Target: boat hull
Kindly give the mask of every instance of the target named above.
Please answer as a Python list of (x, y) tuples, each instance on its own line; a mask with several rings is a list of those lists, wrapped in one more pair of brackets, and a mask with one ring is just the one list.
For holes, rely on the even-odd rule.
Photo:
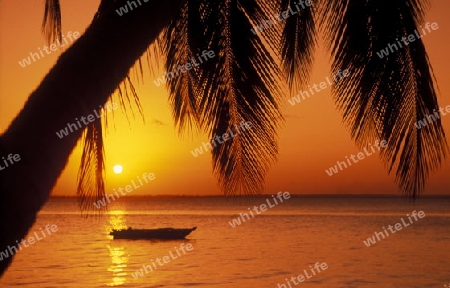
[(130, 239), (137, 240), (141, 239), (152, 240), (178, 240), (183, 239), (193, 231), (197, 228), (195, 226), (194, 228), (186, 229), (163, 228), (157, 229), (133, 229), (117, 230), (113, 230), (110, 234), (116, 239)]

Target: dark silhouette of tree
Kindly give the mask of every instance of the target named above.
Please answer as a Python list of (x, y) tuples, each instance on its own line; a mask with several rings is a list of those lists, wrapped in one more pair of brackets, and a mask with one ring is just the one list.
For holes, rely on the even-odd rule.
[[(66, 51), (61, 55), (55, 65), (44, 78), (41, 83), (31, 95), (23, 108), (0, 138), (0, 156), (14, 152), (21, 156), (21, 161), (0, 172), (0, 251), (17, 245), (16, 241), (23, 239), (34, 222), (38, 211), (47, 200), (52, 189), (68, 160), (70, 154), (82, 135), (82, 130), (76, 130), (60, 140), (54, 133), (81, 115), (88, 115), (100, 105), (103, 105), (127, 75), (130, 69), (175, 15), (176, 7), (180, 7), (182, 0), (155, 0), (133, 11), (132, 15), (118, 16), (114, 9), (123, 5), (126, 1), (117, 2), (96, 18), (79, 39)], [(11, 256), (0, 261), (0, 274), (1, 276), (12, 260)], [(84, 168), (97, 170), (95, 160), (90, 167)], [(99, 196), (103, 197), (104, 191), (98, 189)], [(103, 188), (100, 184), (95, 188)], [(102, 176), (94, 174), (95, 178)]]
[[(380, 154), (389, 171), (396, 170), (396, 180), (402, 193), (414, 199), (423, 192), (426, 179), (443, 161), (449, 151), (440, 119), (418, 130), (413, 124), (439, 109), (431, 66), (421, 39), (380, 59), (376, 52), (412, 33), (423, 23), (429, 0), (350, 0), (312, 1), (312, 7), (297, 8), (299, 4), (291, 0), (270, 1), (258, 0), (152, 0), (120, 16), (115, 11), (128, 3), (124, 0), (102, 0), (92, 23), (82, 36), (61, 57), (30, 97), (25, 106), (0, 139), (1, 152), (17, 151), (23, 157), (23, 162), (0, 173), (1, 224), (0, 248), (15, 244), (15, 240), (22, 238), (35, 220), (37, 212), (47, 199), (71, 152), (83, 133), (79, 130), (62, 139), (56, 138), (54, 132), (81, 115), (86, 115), (107, 101), (117, 88), (122, 102), (135, 100), (140, 109), (138, 99), (128, 74), (135, 61), (142, 68), (139, 58), (157, 38), (158, 55), (165, 56), (165, 69), (172, 72), (204, 50), (213, 50), (216, 56), (167, 82), (174, 119), (180, 133), (197, 126), (212, 136), (224, 134), (236, 124), (250, 120), (254, 127), (212, 149), (213, 170), (225, 195), (255, 194), (262, 191), (266, 173), (277, 154), (277, 129), (283, 120), (279, 107), (282, 96), (281, 84), (285, 81), (293, 91), (306, 86), (309, 80), (317, 38), (321, 30), (333, 58), (331, 70), (348, 69), (351, 74), (335, 84), (333, 95), (354, 140), (361, 147), (380, 139), (387, 140), (388, 146)], [(85, 143), (79, 175), (78, 194), (82, 210), (92, 210), (94, 201), (104, 196), (104, 175), (102, 123), (98, 120), (86, 128), (84, 134)], [(43, 30), (49, 42), (61, 37), (61, 15), (58, 0), (46, 0)], [(260, 31), (252, 27), (268, 21), (278, 21), (276, 25)], [(297, 12), (280, 21), (272, 16), (288, 10)], [(0, 272), (5, 270), (11, 258), (0, 262)]]

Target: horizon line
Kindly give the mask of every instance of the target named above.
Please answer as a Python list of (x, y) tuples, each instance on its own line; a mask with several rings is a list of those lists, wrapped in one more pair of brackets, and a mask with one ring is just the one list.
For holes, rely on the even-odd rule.
[[(273, 194), (242, 195), (228, 196), (220, 194), (194, 195), (178, 194), (162, 194), (158, 195), (127, 195), (119, 198), (123, 199), (124, 198), (189, 198), (187, 197), (196, 198), (210, 198), (214, 197), (229, 198), (246, 198), (261, 197), (269, 195), (269, 196)], [(291, 196), (296, 197), (353, 197), (357, 198), (372, 197), (380, 197), (399, 198), (410, 199), (406, 196), (401, 194), (290, 194)], [(422, 195), (415, 199), (428, 198), (437, 198), (435, 197), (445, 198), (450, 197), (450, 194), (429, 194), (427, 195)], [(50, 198), (78, 198), (78, 196), (54, 195), (50, 195)], [(89, 198), (95, 198), (94, 196)]]

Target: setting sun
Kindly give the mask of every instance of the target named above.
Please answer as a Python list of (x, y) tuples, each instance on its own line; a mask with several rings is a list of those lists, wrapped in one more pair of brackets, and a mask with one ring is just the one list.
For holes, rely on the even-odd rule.
[(122, 165), (117, 164), (117, 166), (116, 164), (113, 168), (114, 173), (119, 174), (121, 174), (123, 170), (123, 169)]

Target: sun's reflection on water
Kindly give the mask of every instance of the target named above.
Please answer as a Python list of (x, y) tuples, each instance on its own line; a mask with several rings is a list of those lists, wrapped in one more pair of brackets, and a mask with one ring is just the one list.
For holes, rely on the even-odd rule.
[[(108, 247), (109, 251), (109, 255), (111, 258), (111, 266), (107, 269), (112, 275), (111, 281), (107, 286), (117, 286), (125, 284), (127, 279), (126, 277), (127, 273), (125, 271), (129, 259), (125, 250), (125, 247), (118, 242), (111, 241), (111, 243)], [(122, 210), (113, 210), (108, 212), (109, 216), (109, 227), (104, 227), (106, 228), (109, 239), (113, 239), (108, 233), (113, 229), (122, 229), (127, 228), (126, 222), (124, 216), (126, 211)]]

